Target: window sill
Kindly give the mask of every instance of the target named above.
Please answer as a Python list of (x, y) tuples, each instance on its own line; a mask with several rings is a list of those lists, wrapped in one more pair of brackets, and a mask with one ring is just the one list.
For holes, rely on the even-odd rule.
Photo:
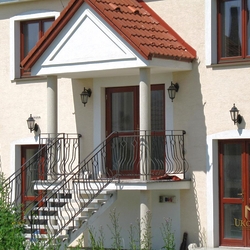
[(45, 76), (35, 76), (31, 77), (26, 77), (20, 78), (16, 78), (10, 82), (16, 83), (14, 82), (18, 83), (36, 81), (43, 81), (47, 79), (47, 77)]
[(234, 66), (248, 66), (250, 65), (250, 61), (249, 60), (244, 62), (243, 61), (231, 62), (219, 63), (208, 65), (205, 66), (208, 68), (221, 68), (225, 67), (223, 68)]

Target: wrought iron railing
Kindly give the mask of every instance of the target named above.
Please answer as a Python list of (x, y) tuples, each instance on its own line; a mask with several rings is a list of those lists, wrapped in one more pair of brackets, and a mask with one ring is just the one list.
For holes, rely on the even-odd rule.
[[(31, 235), (35, 233), (41, 235), (51, 233), (52, 239), (61, 236), (68, 234), (70, 229), (78, 229), (82, 222), (82, 213), (92, 202), (109, 184), (115, 180), (119, 181), (123, 178), (139, 178), (149, 180), (154, 177), (167, 175), (181, 175), (185, 180), (185, 173), (188, 169), (188, 165), (185, 158), (184, 141), (185, 131), (125, 131), (121, 132), (114, 132), (109, 136), (98, 146), (79, 164), (75, 164), (74, 157), (69, 157), (70, 153), (79, 151), (67, 146), (67, 143), (62, 143), (59, 138), (53, 139), (47, 138), (44, 142), (41, 138), (41, 144), (45, 144), (39, 151), (37, 157), (32, 157), (29, 164), (26, 163), (24, 169), (11, 176), (6, 183), (11, 188), (11, 192), (15, 193), (15, 197), (23, 193), (18, 187), (21, 183), (22, 171), (28, 172), (32, 165), (37, 164), (40, 166), (49, 165), (41, 178), (38, 177), (29, 188), (34, 189), (37, 195), (33, 203), (26, 207), (24, 214), (30, 228)], [(48, 150), (45, 162), (41, 161), (41, 156), (44, 149)]]
[[(114, 132), (80, 163), (80, 165), (75, 167), (70, 174), (65, 175), (63, 179), (59, 179), (51, 185), (46, 188), (42, 187), (43, 197), (25, 214), (31, 228), (31, 232), (39, 232), (47, 233), (47, 229), (55, 237), (66, 234), (68, 229), (79, 228), (82, 215), (82, 211), (87, 208), (96, 197), (115, 179), (119, 179), (123, 177), (140, 176), (147, 176), (150, 172), (149, 165), (154, 176), (159, 176), (166, 173), (171, 174), (184, 174), (187, 169), (187, 164), (184, 154), (184, 131), (159, 131), (155, 132), (149, 131), (128, 131), (124, 132)], [(136, 172), (139, 167), (140, 171)], [(39, 184), (36, 188), (39, 189)]]
[[(29, 159), (15, 172), (7, 179), (4, 184), (5, 188), (9, 191), (9, 202), (16, 205), (22, 202), (23, 197), (33, 197), (38, 195), (35, 190), (34, 186), (37, 180), (53, 180), (55, 181), (59, 178), (63, 178), (60, 176), (72, 172), (73, 167), (80, 163), (80, 142), (79, 140), (81, 136), (78, 134), (68, 134), (62, 133), (55, 136), (51, 134), (41, 134), (39, 140), (39, 147), (37, 153), (35, 154)], [(23, 210), (26, 210), (25, 204), (23, 204)], [(35, 200), (39, 199), (36, 196)]]

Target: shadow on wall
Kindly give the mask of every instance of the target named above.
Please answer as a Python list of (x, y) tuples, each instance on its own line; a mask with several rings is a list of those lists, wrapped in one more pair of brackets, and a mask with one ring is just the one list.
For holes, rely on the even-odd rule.
[(88, 103), (84, 106), (85, 105), (81, 102), (81, 98), (80, 95), (84, 89), (84, 87), (88, 89), (89, 88), (93, 90), (92, 81), (92, 79), (72, 79), (72, 88), (73, 96), (74, 108), (74, 112), (76, 128), (77, 133), (81, 134), (82, 135), (81, 142), (81, 160), (83, 160), (85, 156), (93, 150), (93, 137), (92, 139), (93, 131), (93, 93), (89, 99), (88, 97)]
[(206, 104), (203, 100), (199, 70), (199, 62), (193, 62), (193, 67), (192, 71), (184, 72), (179, 72), (174, 74), (174, 81), (179, 83), (180, 87), (180, 90), (174, 101), (174, 119), (175, 129), (182, 129), (186, 130), (185, 143), (186, 159), (189, 164), (189, 169), (186, 177), (192, 179), (192, 187), (188, 190), (181, 190), (181, 222), (182, 234), (187, 231), (188, 235), (188, 244), (195, 243), (199, 246), (206, 246), (206, 187), (206, 138), (207, 130), (205, 120), (204, 108)]

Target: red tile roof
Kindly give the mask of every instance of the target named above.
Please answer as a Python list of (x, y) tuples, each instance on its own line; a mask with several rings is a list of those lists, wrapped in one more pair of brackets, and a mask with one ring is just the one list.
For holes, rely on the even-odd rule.
[(196, 51), (190, 46), (145, 3), (141, 0), (138, 1), (134, 0), (71, 0), (66, 8), (61, 13), (59, 17), (55, 21), (51, 27), (40, 40), (21, 63), (21, 67), (25, 69), (31, 68), (55, 38), (84, 2), (90, 6), (107, 22), (140, 54), (147, 60), (151, 60), (153, 57), (184, 61), (190, 62), (196, 58)]

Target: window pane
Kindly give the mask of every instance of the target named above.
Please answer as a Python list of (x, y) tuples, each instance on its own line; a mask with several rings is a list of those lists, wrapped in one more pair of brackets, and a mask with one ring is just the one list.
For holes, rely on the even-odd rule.
[(151, 93), (151, 129), (154, 130), (164, 130), (164, 91), (162, 90), (152, 90)]
[(241, 51), (242, 43), (241, 39), (242, 29), (242, 22), (241, 24), (242, 16), (242, 7), (241, 0), (236, 0), (232, 1), (229, 1), (221, 2), (221, 39), (222, 57), (228, 57), (241, 56)]
[(233, 198), (239, 198), (239, 193), (242, 193), (242, 186), (241, 188), (242, 179), (241, 164), (242, 164), (241, 160), (241, 156), (242, 152), (241, 144), (235, 144), (237, 143), (233, 144), (225, 144), (224, 147), (224, 166), (223, 164), (224, 170), (224, 197)]
[(25, 23), (23, 26), (24, 44), (24, 57), (27, 56), (28, 52), (33, 48), (39, 39), (39, 23)]
[(121, 92), (117, 93), (113, 93), (112, 96), (112, 131), (120, 131), (133, 130), (134, 128), (134, 114), (133, 110), (134, 105), (133, 100), (133, 92)]
[(44, 21), (42, 25), (43, 25), (43, 33), (45, 33), (49, 28), (52, 24), (54, 22), (51, 20), (47, 21)]
[(248, 0), (247, 3), (247, 55), (250, 55), (250, 22), (249, 18), (250, 6), (250, 0)]
[(224, 238), (242, 239), (242, 231), (240, 226), (240, 222), (236, 222), (241, 218), (242, 218), (242, 205), (240, 204), (224, 204), (224, 230), (225, 228), (224, 234)]

